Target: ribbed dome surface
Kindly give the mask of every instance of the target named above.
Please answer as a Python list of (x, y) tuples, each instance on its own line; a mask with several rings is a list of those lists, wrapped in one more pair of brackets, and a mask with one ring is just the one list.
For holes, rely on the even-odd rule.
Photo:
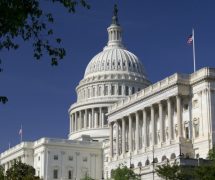
[(107, 70), (109, 74), (111, 72), (109, 71), (125, 72), (129, 73), (130, 72), (140, 76), (145, 76), (145, 74), (144, 69), (142, 64), (134, 54), (130, 52), (123, 48), (118, 48), (114, 47), (116, 48), (111, 48), (105, 49), (101, 52), (94, 56), (88, 65), (85, 72), (85, 79), (87, 76), (94, 75), (99, 73), (104, 74)]

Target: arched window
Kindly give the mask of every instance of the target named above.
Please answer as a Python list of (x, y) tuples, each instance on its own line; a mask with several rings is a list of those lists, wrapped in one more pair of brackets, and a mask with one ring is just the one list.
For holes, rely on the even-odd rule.
[(150, 162), (148, 158), (145, 163), (145, 167), (146, 166), (150, 165)]
[(170, 157), (171, 160), (176, 158), (176, 157), (175, 153), (172, 153)]
[(115, 86), (113, 84), (111, 87), (111, 95), (114, 95), (115, 93)]
[(162, 161), (165, 161), (167, 159), (165, 155), (163, 156), (162, 157)]
[(104, 89), (104, 95), (108, 95), (108, 86), (105, 86)]

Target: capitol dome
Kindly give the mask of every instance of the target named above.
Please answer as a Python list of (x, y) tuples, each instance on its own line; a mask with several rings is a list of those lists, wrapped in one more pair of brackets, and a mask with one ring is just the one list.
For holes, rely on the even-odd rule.
[(146, 78), (145, 75), (144, 69), (142, 63), (138, 60), (137, 56), (125, 49), (120, 47), (115, 47), (113, 48), (107, 48), (109, 49), (104, 48), (104, 50), (93, 57), (93, 58), (88, 65), (86, 69), (84, 78), (86, 78), (92, 76), (104, 74), (112, 72), (117, 73), (131, 73), (135, 75), (135, 76), (142, 77)]
[(122, 29), (119, 24), (117, 15), (118, 11), (117, 7), (115, 6), (111, 25), (107, 28), (108, 34), (108, 44), (102, 49), (104, 50), (93, 57), (86, 68), (84, 77), (76, 88), (77, 96), (77, 102), (71, 105), (69, 110), (70, 118), (70, 130), (69, 139), (75, 140), (76, 139), (81, 139), (83, 135), (87, 135), (96, 140), (103, 140), (109, 137), (109, 131), (107, 115), (109, 106), (126, 97), (135, 93), (148, 86), (150, 83), (147, 79), (142, 63), (136, 56), (125, 48), (122, 42)]

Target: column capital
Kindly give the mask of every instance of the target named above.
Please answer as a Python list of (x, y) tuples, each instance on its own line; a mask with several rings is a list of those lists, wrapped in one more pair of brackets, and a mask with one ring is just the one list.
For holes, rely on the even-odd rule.
[(158, 103), (158, 105), (163, 105), (163, 100), (160, 100)]

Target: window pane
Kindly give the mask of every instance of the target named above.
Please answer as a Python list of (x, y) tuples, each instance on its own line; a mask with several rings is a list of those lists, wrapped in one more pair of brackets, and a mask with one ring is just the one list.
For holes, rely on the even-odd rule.
[(54, 169), (53, 173), (53, 177), (54, 179), (58, 179), (58, 170), (56, 169)]

